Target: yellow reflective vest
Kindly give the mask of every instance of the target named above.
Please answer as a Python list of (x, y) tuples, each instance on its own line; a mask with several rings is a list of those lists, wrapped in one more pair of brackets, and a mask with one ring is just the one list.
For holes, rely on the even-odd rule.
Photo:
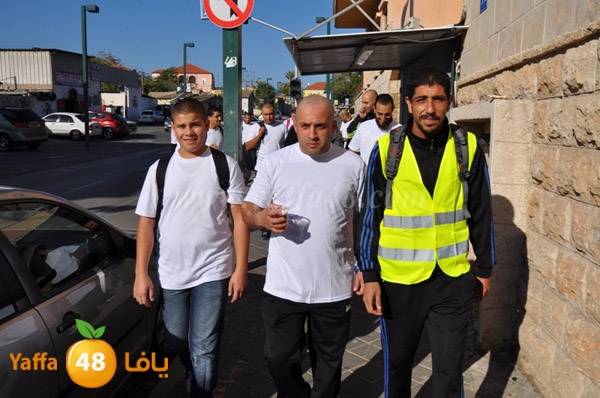
[[(460, 178), (454, 139), (449, 133), (435, 186), (433, 199), (423, 183), (418, 164), (409, 139), (405, 140), (404, 147), (397, 173), (392, 186), (392, 208), (386, 208), (380, 226), (380, 234), (378, 254), (382, 280), (402, 284), (414, 284), (427, 280), (431, 275), (437, 263), (445, 274), (454, 277), (467, 273), (470, 267), (467, 257), (469, 246), (469, 233), (464, 206), (463, 188)], [(379, 139), (381, 162), (384, 176), (391, 135), (387, 134)], [(475, 135), (468, 132), (468, 167), (470, 171), (477, 145)]]

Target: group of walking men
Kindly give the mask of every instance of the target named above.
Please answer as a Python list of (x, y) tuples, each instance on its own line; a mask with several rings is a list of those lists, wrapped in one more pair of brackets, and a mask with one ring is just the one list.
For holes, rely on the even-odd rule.
[[(337, 127), (332, 104), (323, 96), (308, 96), (301, 101), (292, 120), (298, 143), (280, 148), (288, 130), (284, 123), (274, 123), (272, 106), (263, 107), (264, 125), (243, 139), (248, 150), (258, 141), (261, 148), (277, 148), (258, 154), (255, 177), (247, 193), (240, 166), (228, 156), (229, 186), (225, 191), (219, 183), (216, 159), (205, 143), (210, 124), (201, 103), (184, 98), (173, 107), (173, 130), (179, 144), (167, 167), (162, 198), (162, 213), (156, 226), (159, 191), (156, 180), (157, 162), (149, 168), (136, 211), (140, 218), (137, 239), (136, 278), (133, 295), (141, 305), (150, 306), (158, 299), (147, 271), (158, 227), (158, 266), (169, 346), (178, 354), (187, 371), (191, 397), (212, 397), (216, 388), (220, 342), (226, 297), (234, 302), (242, 298), (246, 290), (250, 230), (263, 229), (271, 231), (261, 312), (265, 329), (264, 357), (279, 397), (340, 397), (342, 360), (349, 332), (351, 296), (362, 295), (367, 312), (380, 317), (385, 374), (384, 389), (386, 397), (410, 397), (413, 359), (422, 332), (427, 329), (433, 360), (433, 397), (460, 397), (462, 393), (462, 360), (476, 283), (481, 287), (481, 298), (488, 292), (494, 257), (490, 192), (484, 154), (473, 133), (467, 135), (465, 168), (469, 177), (462, 182), (453, 135), (456, 127), (445, 118), (452, 102), (449, 76), (435, 67), (425, 67), (410, 77), (405, 101), (412, 116), (404, 127), (392, 120), (393, 102), (389, 95), (366, 92), (357, 118), (359, 124), (346, 150), (331, 142)], [(391, 148), (397, 148), (394, 137), (402, 128), (404, 136), (396, 175), (388, 177)], [(302, 378), (302, 362), (307, 350), (312, 368), (312, 386)], [(478, 259), (473, 267), (467, 260), (470, 240)]]

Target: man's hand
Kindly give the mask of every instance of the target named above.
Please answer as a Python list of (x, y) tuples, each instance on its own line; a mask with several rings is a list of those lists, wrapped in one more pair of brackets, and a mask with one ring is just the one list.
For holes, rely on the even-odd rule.
[(359, 109), (359, 116), (364, 120), (369, 112), (369, 109), (366, 107), (364, 106)]
[(368, 282), (364, 284), (363, 302), (368, 313), (374, 315), (379, 316), (383, 316), (383, 310), (381, 298), (381, 288), (379, 282)]
[(149, 308), (154, 300), (154, 289), (152, 281), (148, 274), (143, 275), (136, 275), (134, 284), (133, 293), (133, 297), (139, 304)]
[(359, 296), (363, 295), (364, 293), (364, 288), (365, 284), (363, 279), (363, 275), (361, 271), (358, 271), (355, 276), (354, 284), (353, 287), (353, 291)]
[(477, 279), (481, 282), (482, 286), (482, 298), (484, 298), (487, 294), (491, 287), (491, 278), (485, 278), (477, 277)]
[(247, 288), (248, 283), (247, 276), (247, 272), (241, 271), (236, 270), (232, 275), (229, 282), (228, 289), (228, 297), (231, 297), (231, 304), (242, 298)]

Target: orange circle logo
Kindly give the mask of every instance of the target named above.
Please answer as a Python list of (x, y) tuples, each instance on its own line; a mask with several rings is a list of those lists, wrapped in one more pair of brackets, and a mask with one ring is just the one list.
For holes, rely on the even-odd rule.
[(77, 319), (76, 323), (78, 330), (82, 336), (87, 337), (89, 340), (81, 340), (71, 345), (67, 352), (66, 361), (66, 366), (67, 372), (73, 382), (85, 388), (97, 388), (103, 386), (109, 382), (115, 374), (117, 364), (116, 355), (113, 349), (106, 341), (96, 339), (103, 335), (105, 327), (95, 329), (87, 322)]

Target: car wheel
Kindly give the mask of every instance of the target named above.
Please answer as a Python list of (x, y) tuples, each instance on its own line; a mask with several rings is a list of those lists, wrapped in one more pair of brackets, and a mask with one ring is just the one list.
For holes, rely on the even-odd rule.
[(37, 143), (31, 143), (26, 145), (27, 147), (28, 148), (32, 150), (36, 149), (40, 147), (40, 143), (39, 142)]
[(12, 147), (13, 145), (11, 140), (8, 136), (4, 135), (0, 135), (0, 151), (4, 152), (9, 151)]
[(76, 130), (72, 130), (74, 131), (71, 131), (69, 135), (70, 135), (71, 139), (75, 141), (79, 141), (82, 140), (83, 136), (83, 135), (80, 131)]
[(106, 127), (102, 129), (103, 137), (106, 139), (110, 139), (114, 138), (114, 130), (110, 127)]

